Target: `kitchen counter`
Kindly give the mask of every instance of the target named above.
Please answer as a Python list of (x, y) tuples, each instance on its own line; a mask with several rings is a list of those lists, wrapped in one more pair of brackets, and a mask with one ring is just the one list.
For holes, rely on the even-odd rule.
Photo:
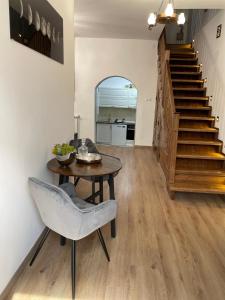
[(114, 124), (114, 122), (108, 121), (96, 121), (97, 124)]
[(132, 125), (130, 124), (135, 125), (135, 121), (131, 121), (119, 122), (103, 121), (96, 121), (97, 124), (113, 124), (117, 125), (117, 124)]

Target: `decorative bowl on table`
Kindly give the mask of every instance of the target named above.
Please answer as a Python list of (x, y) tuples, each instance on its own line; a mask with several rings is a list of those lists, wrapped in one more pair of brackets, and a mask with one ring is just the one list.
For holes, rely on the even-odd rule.
[(61, 166), (65, 166), (65, 167), (70, 165), (70, 164), (74, 162), (75, 158), (75, 153), (71, 153), (71, 154), (63, 156), (56, 156), (56, 158), (58, 162)]
[(52, 151), (52, 152), (55, 156), (57, 160), (60, 165), (66, 167), (70, 165), (75, 159), (75, 148), (72, 146), (65, 143), (63, 144), (59, 144), (55, 145)]
[(96, 153), (88, 153), (84, 155), (82, 154), (78, 154), (76, 155), (76, 159), (78, 163), (89, 164), (93, 164), (100, 163), (102, 159), (101, 155)]

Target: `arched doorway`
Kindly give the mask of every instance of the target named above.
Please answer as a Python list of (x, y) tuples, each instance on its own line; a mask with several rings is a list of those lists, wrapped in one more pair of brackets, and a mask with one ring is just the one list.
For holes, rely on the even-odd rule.
[(96, 132), (96, 143), (109, 145), (126, 146), (133, 146), (135, 142), (136, 112), (138, 95), (137, 89), (133, 82), (126, 78), (119, 76), (112, 76), (104, 79), (96, 86), (95, 100), (96, 106), (95, 114)]

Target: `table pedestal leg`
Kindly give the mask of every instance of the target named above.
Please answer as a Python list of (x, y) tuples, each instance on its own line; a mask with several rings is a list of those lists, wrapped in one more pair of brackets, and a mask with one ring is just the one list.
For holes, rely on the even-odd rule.
[[(108, 182), (109, 186), (110, 196), (110, 200), (115, 200), (114, 182), (114, 178), (112, 174), (111, 176), (110, 174)], [(115, 219), (111, 221), (111, 237), (114, 238), (116, 237), (116, 221)]]
[(95, 177), (92, 177), (92, 202), (95, 203), (95, 179), (96, 181)]
[(66, 238), (62, 236), (60, 236), (60, 244), (61, 246), (65, 246), (66, 242)]
[[(69, 181), (69, 177), (62, 175), (60, 175), (59, 180), (59, 185), (66, 183), (70, 182)], [(60, 236), (60, 245), (63, 246), (66, 244), (66, 238), (62, 236)]]
[(103, 202), (104, 198), (103, 193), (103, 177), (100, 177), (99, 180), (99, 184), (100, 198), (100, 203)]

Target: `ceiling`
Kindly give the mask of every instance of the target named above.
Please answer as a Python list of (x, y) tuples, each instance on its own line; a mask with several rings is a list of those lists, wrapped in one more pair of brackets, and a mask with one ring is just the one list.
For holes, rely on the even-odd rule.
[[(161, 33), (162, 29), (162, 25), (158, 25), (151, 31), (148, 30), (147, 25), (147, 19), (150, 12), (158, 10), (162, 0), (75, 0), (75, 35), (81, 37), (117, 38), (138, 39), (157, 39)], [(188, 9), (224, 8), (225, 8), (225, 0), (174, 0), (175, 8)]]

